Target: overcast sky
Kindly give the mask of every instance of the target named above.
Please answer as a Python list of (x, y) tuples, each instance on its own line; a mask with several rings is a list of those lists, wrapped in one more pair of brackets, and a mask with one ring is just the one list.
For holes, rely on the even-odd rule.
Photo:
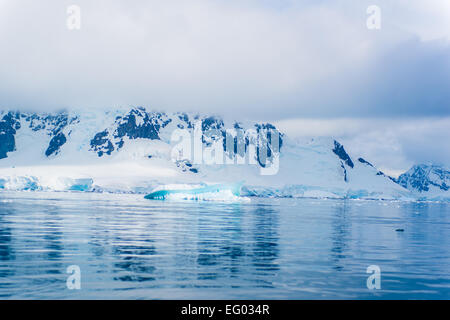
[[(450, 83), (450, 1), (440, 0), (300, 1), (274, 0), (193, 0), (186, 1), (116, 0), (0, 0), (0, 108), (9, 109), (112, 108), (119, 105), (141, 105), (164, 111), (196, 111), (219, 114), (240, 119), (267, 120), (279, 123), (291, 136), (316, 135), (332, 135), (344, 141), (355, 155), (366, 155), (368, 160), (390, 172), (398, 172), (417, 162), (430, 161), (449, 165)], [(378, 5), (381, 10), (381, 30), (369, 30), (366, 25), (368, 5)], [(81, 30), (67, 29), (67, 6), (77, 4), (81, 10)]]

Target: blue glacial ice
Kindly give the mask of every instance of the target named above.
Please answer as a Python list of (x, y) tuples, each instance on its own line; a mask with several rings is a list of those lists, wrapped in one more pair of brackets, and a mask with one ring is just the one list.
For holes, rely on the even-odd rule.
[(217, 184), (211, 185), (189, 186), (183, 185), (163, 186), (156, 189), (151, 193), (145, 196), (146, 199), (155, 200), (194, 200), (217, 201), (236, 201), (245, 200), (246, 198), (240, 197), (241, 191), (242, 183), (236, 183), (234, 184)]
[(40, 190), (42, 189), (37, 178), (32, 176), (21, 176), (19, 177), (10, 177), (0, 178), (0, 189), (6, 190), (21, 191), (35, 191)]
[(5, 176), (0, 179), (0, 190), (11, 191), (82, 191), (80, 192), (91, 191), (93, 188), (93, 179), (89, 178), (80, 178), (76, 179), (70, 178), (44, 179), (42, 180), (37, 177), (31, 176)]
[(71, 179), (67, 189), (69, 191), (79, 191), (83, 192), (92, 190), (93, 183), (93, 179), (89, 178), (86, 178), (82, 179)]

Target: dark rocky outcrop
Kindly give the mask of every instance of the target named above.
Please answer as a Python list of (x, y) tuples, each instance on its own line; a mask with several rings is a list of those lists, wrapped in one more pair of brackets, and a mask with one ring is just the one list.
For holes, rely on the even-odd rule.
[[(256, 130), (260, 138), (258, 142), (257, 149), (257, 161), (261, 167), (266, 167), (267, 161), (272, 163), (273, 156), (275, 152), (277, 153), (281, 151), (281, 149), (283, 142), (283, 137), (281, 133), (276, 129), (276, 127), (269, 123), (263, 124), (255, 124)], [(274, 139), (273, 134), (278, 137), (278, 141), (271, 141)], [(272, 150), (274, 146), (277, 150)]]
[[(122, 138), (126, 136), (131, 139), (143, 138), (153, 140), (159, 139), (159, 132), (160, 128), (165, 126), (172, 121), (165, 114), (157, 113), (148, 113), (142, 108), (131, 110), (129, 114), (122, 118), (120, 118), (116, 121), (118, 125), (114, 135), (115, 138)], [(142, 120), (140, 124), (137, 123), (137, 118), (141, 118)]]
[(49, 145), (45, 152), (46, 156), (54, 155), (59, 153), (60, 147), (66, 143), (67, 138), (63, 131), (69, 125), (79, 121), (77, 117), (70, 117), (67, 112), (63, 111), (55, 114), (46, 114), (11, 112), (6, 113), (0, 121), (0, 158), (7, 158), (7, 153), (15, 150), (15, 136), (17, 132), (22, 126), (27, 127), (36, 132), (43, 131), (50, 137)]
[(189, 128), (187, 129), (192, 129), (193, 127), (193, 125), (189, 118), (189, 116), (185, 113), (179, 113), (178, 116), (179, 119), (185, 123), (183, 124), (177, 124), (178, 128), (182, 129)]
[(124, 144), (124, 138), (135, 139), (139, 138), (153, 140), (159, 140), (160, 129), (166, 127), (172, 120), (165, 113), (153, 112), (148, 112), (143, 108), (134, 108), (124, 116), (118, 116), (115, 121), (111, 129), (105, 129), (104, 131), (97, 133), (91, 141), (91, 150), (97, 152), (99, 158), (105, 154), (110, 155), (114, 150), (118, 150), (122, 148)]
[(334, 143), (334, 147), (332, 151), (342, 160), (343, 160), (345, 164), (352, 168), (354, 167), (354, 164), (342, 145), (338, 142), (335, 139)]
[(96, 151), (99, 157), (101, 157), (105, 153), (109, 155), (114, 151), (114, 147), (112, 143), (108, 139), (108, 133), (106, 130), (104, 131), (96, 134), (92, 140), (90, 142), (91, 150)]
[(405, 188), (421, 192), (425, 192), (429, 191), (431, 186), (433, 186), (443, 191), (448, 191), (450, 188), (450, 171), (440, 166), (435, 165), (431, 165), (419, 164), (421, 165), (416, 165), (406, 172), (404, 174), (400, 175), (396, 182)]
[(222, 120), (217, 118), (213, 116), (212, 116), (202, 120), (202, 131), (204, 132), (210, 130), (220, 130), (224, 128), (224, 124)]
[(51, 137), (49, 144), (44, 154), (48, 157), (52, 155), (57, 155), (60, 151), (61, 147), (67, 142), (67, 137), (63, 132), (69, 125), (74, 124), (79, 122), (78, 117), (70, 117), (68, 113), (64, 111), (53, 114), (22, 114), (22, 118), (24, 118), (30, 128), (34, 131), (45, 131), (47, 135)]
[(347, 171), (345, 167), (343, 162), (341, 160), (341, 167), (343, 171), (344, 179), (345, 182), (348, 182), (347, 173)]
[(374, 167), (371, 163), (362, 158), (358, 158), (358, 160), (359, 162), (367, 165), (371, 167)]
[(20, 114), (16, 113), (9, 112), (3, 116), (3, 117), (0, 121), (0, 159), (6, 158), (8, 152), (11, 152), (15, 150), (15, 138), (16, 130), (20, 129)]
[(60, 131), (57, 135), (52, 138), (49, 144), (49, 146), (45, 153), (45, 154), (48, 158), (50, 155), (56, 154), (55, 155), (59, 153), (60, 149), (60, 147), (66, 143), (67, 139), (65, 135), (61, 132)]

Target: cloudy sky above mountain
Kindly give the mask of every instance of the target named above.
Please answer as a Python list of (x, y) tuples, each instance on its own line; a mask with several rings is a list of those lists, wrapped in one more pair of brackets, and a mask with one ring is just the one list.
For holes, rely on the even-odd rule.
[[(119, 105), (142, 105), (165, 111), (181, 110), (214, 113), (241, 119), (269, 120), (278, 122), (293, 136), (330, 134), (345, 141), (354, 152), (365, 155), (377, 165), (393, 172), (402, 170), (416, 162), (430, 161), (449, 164), (450, 86), (450, 2), (442, 0), (313, 1), (263, 0), (192, 0), (188, 1), (62, 0), (0, 0), (0, 107), (10, 109), (20, 108), (46, 110), (76, 107), (107, 109)], [(67, 7), (74, 4), (81, 8), (81, 30), (67, 29)], [(381, 29), (369, 30), (366, 25), (368, 5), (377, 5), (381, 10)]]

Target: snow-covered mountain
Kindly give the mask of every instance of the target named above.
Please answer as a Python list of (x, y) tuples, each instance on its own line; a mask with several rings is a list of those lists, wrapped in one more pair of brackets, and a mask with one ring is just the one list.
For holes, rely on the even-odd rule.
[[(398, 182), (382, 173), (367, 161), (361, 158), (354, 160), (340, 143), (331, 138), (320, 138), (296, 142), (280, 132), (271, 123), (258, 123), (226, 121), (216, 116), (205, 116), (183, 113), (152, 112), (143, 108), (130, 108), (104, 112), (62, 112), (51, 114), (44, 114), (13, 112), (0, 112), (0, 189), (23, 190), (64, 190), (130, 192), (146, 192), (162, 184), (226, 183), (244, 181), (243, 194), (260, 196), (324, 197), (337, 198), (390, 199), (412, 199), (416, 193), (407, 189), (416, 184), (401, 176)], [(199, 128), (200, 147), (205, 156), (200, 162), (190, 158), (174, 158), (174, 151), (178, 145), (171, 137), (176, 130), (186, 130), (194, 136)], [(223, 163), (206, 161), (222, 157)], [(448, 186), (448, 176), (440, 186)]]
[(409, 170), (401, 175), (399, 177), (396, 181), (405, 188), (412, 191), (418, 199), (428, 199), (441, 200), (450, 199), (450, 171), (442, 166), (434, 165), (420, 164), (414, 166)]

